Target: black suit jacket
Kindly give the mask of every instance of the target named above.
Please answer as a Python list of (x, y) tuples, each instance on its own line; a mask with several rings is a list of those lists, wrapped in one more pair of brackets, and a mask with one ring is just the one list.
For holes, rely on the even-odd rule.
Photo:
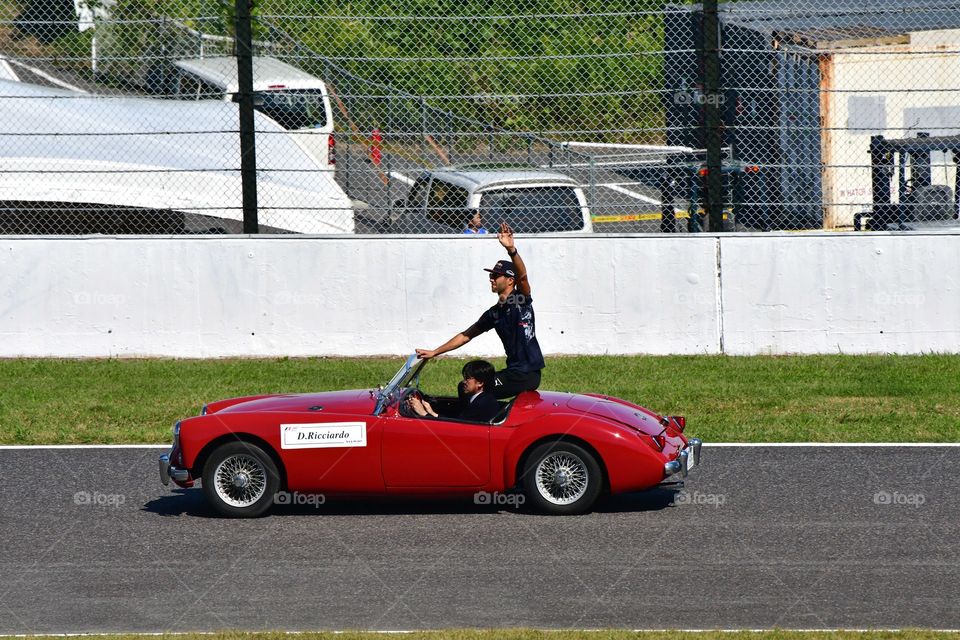
[(456, 417), (456, 419), (480, 422), (488, 422), (498, 414), (500, 410), (500, 406), (493, 394), (484, 390), (471, 403), (467, 397), (465, 403), (461, 411)]

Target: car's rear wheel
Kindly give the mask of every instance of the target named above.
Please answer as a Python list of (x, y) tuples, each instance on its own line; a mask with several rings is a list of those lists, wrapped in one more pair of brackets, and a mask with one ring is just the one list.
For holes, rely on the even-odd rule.
[(203, 492), (212, 508), (221, 515), (240, 518), (261, 516), (272, 504), (280, 483), (278, 470), (272, 458), (257, 445), (240, 441), (224, 444), (214, 450), (205, 464), (202, 479)]
[(594, 455), (579, 445), (568, 442), (560, 441), (541, 444), (530, 453), (524, 468), (522, 483), (524, 494), (532, 507), (539, 511), (556, 515), (584, 513), (592, 507), (600, 495), (603, 487), (602, 470)]

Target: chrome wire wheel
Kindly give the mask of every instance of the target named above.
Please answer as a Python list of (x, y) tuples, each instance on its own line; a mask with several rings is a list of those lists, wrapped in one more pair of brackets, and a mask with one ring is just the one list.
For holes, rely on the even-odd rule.
[(214, 471), (214, 487), (218, 497), (225, 503), (233, 507), (241, 508), (248, 507), (254, 504), (263, 496), (267, 486), (267, 472), (262, 463), (254, 456), (247, 454), (234, 454), (221, 461)]
[(569, 451), (558, 451), (545, 456), (535, 468), (535, 478), (537, 490), (544, 500), (554, 505), (569, 505), (583, 497), (587, 490), (589, 481), (589, 473), (586, 463), (577, 455)]

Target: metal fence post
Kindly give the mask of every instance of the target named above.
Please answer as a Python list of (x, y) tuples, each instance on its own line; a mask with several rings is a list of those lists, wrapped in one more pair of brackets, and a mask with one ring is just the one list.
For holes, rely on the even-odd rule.
[[(345, 162), (345, 174), (344, 178), (345, 184), (345, 191), (349, 194), (351, 191), (351, 186), (350, 182), (351, 176), (351, 150), (352, 142), (350, 134), (347, 132), (346, 143), (342, 142), (343, 138), (342, 137), (340, 145), (335, 145), (335, 148), (341, 145), (346, 148), (344, 150)], [(330, 136), (334, 136), (334, 140), (336, 140), (336, 136), (335, 132), (331, 132)]]
[(250, 9), (252, 0), (236, 0), (236, 39), (239, 98), (239, 113), (243, 220), (243, 232), (249, 234), (258, 233), (257, 173), (255, 139), (251, 18)]
[(724, 229), (723, 219), (724, 199), (723, 189), (722, 158), (723, 133), (720, 109), (722, 98), (720, 91), (720, 68), (718, 0), (703, 0), (703, 40), (702, 45), (704, 81), (704, 139), (706, 154), (706, 178), (704, 204), (709, 221), (709, 231), (718, 232)]
[(426, 158), (427, 136), (427, 104), (426, 99), (421, 97), (420, 99), (421, 111), (421, 136), (420, 134), (421, 151), (422, 157)]
[(598, 208), (596, 194), (596, 185), (597, 181), (596, 176), (596, 161), (595, 157), (592, 153), (589, 157), (589, 175), (590, 197), (590, 209), (594, 215), (598, 215)]

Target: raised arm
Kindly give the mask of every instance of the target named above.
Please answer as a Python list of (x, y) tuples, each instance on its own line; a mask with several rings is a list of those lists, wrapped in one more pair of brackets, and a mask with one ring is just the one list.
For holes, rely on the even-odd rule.
[(513, 231), (506, 222), (502, 222), (498, 235), (498, 239), (507, 252), (515, 267), (517, 275), (515, 279), (516, 287), (523, 295), (527, 296), (531, 295), (531, 289), (525, 265), (516, 248), (513, 236)]
[(480, 327), (478, 321), (462, 332), (458, 333), (442, 345), (432, 350), (416, 349), (416, 354), (422, 359), (429, 359), (435, 357), (463, 346), (476, 336), (481, 334), (485, 330)]

